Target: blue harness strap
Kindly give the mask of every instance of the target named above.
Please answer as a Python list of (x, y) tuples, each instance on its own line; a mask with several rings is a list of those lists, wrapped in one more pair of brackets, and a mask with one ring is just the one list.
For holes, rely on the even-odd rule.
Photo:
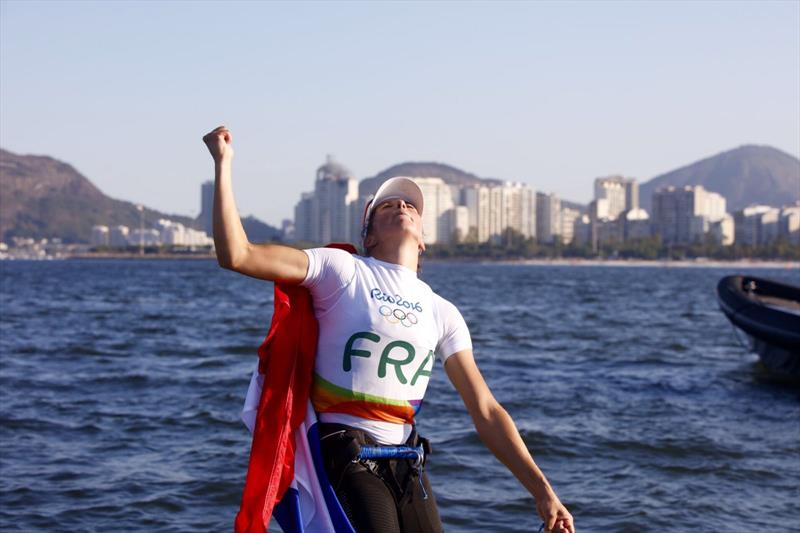
[(353, 460), (355, 462), (362, 460), (379, 459), (391, 459), (395, 458), (414, 459), (415, 466), (421, 465), (424, 459), (424, 450), (421, 444), (417, 447), (405, 446), (378, 446), (362, 445), (358, 454)]

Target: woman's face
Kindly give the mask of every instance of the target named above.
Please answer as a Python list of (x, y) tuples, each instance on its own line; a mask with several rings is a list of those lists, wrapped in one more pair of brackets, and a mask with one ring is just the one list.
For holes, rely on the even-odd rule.
[(366, 242), (369, 248), (384, 238), (393, 235), (401, 235), (405, 233), (410, 233), (416, 238), (420, 245), (420, 249), (424, 251), (421, 216), (413, 204), (400, 198), (386, 199), (373, 209), (371, 231), (366, 240), (374, 239), (374, 242)]

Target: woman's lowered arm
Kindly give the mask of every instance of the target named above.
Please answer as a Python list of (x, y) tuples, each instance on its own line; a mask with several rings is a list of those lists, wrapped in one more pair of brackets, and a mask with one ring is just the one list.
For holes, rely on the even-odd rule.
[(308, 267), (308, 258), (304, 252), (290, 247), (274, 244), (254, 244), (250, 243), (243, 227), (233, 195), (231, 170), (233, 157), (232, 138), (231, 132), (225, 126), (220, 126), (203, 137), (215, 163), (215, 184), (213, 214), (213, 234), (218, 262), (223, 267), (256, 278), (293, 284), (299, 284), (305, 278)]
[(445, 369), (449, 378), (459, 393), (473, 421), (480, 438), (490, 450), (517, 478), (535, 499), (538, 513), (544, 522), (547, 531), (574, 533), (573, 518), (560, 501), (544, 475), (534, 461), (510, 416), (494, 397), (474, 361), (472, 350), (463, 350), (452, 355), (446, 360)]

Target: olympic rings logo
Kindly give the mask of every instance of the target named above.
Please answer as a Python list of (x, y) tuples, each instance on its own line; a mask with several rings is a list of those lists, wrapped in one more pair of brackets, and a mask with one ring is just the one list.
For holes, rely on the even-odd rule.
[(395, 324), (399, 323), (408, 328), (418, 323), (418, 317), (413, 313), (404, 311), (398, 308), (392, 309), (389, 306), (383, 305), (379, 309), (379, 313), (383, 316), (386, 321), (392, 324)]

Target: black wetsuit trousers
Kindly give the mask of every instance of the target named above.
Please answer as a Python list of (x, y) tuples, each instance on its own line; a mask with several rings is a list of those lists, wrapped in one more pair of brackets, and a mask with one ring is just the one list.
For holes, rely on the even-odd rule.
[[(439, 533), (443, 531), (434, 495), (426, 474), (414, 466), (410, 459), (387, 459), (353, 462), (353, 443), (374, 445), (374, 441), (362, 431), (337, 424), (320, 424), (322, 451), (327, 474), (341, 505), (357, 533)], [(414, 446), (418, 443), (415, 431), (406, 444)]]

